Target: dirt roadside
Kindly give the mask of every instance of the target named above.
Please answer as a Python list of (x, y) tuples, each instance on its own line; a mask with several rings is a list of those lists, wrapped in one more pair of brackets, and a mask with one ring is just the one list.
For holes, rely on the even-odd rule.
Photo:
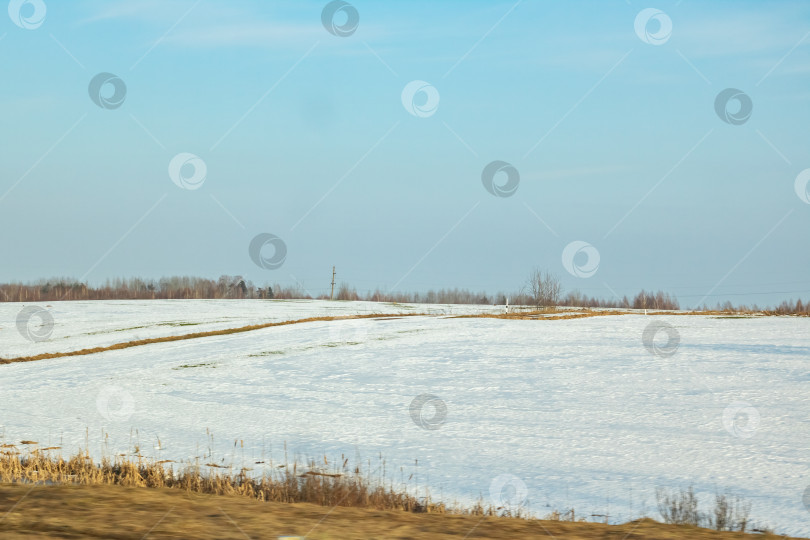
[(202, 495), (171, 489), (132, 488), (119, 486), (81, 486), (77, 485), (35, 486), (3, 483), (0, 487), (0, 537), (5, 539), (55, 538), (156, 539), (179, 538), (214, 539), (276, 538), (286, 536), (312, 539), (421, 538), (441, 539), (484, 538), (515, 539), (540, 538), (639, 540), (644, 539), (715, 539), (719, 540), (768, 538), (760, 534), (723, 533), (702, 529), (664, 525), (648, 519), (617, 526), (589, 523), (578, 523), (413, 513), (338, 507), (333, 509), (312, 504), (267, 503), (239, 497)]

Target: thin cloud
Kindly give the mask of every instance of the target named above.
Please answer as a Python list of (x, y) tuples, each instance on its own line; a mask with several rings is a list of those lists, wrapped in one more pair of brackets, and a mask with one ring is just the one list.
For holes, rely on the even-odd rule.
[[(89, 14), (84, 18), (78, 21), (79, 26), (96, 22), (120, 19), (132, 19), (156, 23), (165, 23), (167, 16), (167, 3), (159, 0), (129, 0), (116, 2), (105, 2), (101, 4), (95, 2), (85, 4), (85, 11)], [(172, 4), (172, 12), (176, 10), (179, 16), (192, 5), (192, 1), (182, 4)]]
[(632, 170), (631, 167), (619, 165), (607, 165), (609, 166), (586, 167), (570, 168), (550, 170), (533, 173), (527, 180), (547, 181), (550, 180), (562, 180), (572, 178), (590, 177), (597, 178), (610, 174), (627, 172)]
[(689, 52), (690, 57), (702, 58), (749, 55), (753, 53), (782, 53), (789, 49), (807, 32), (807, 28), (801, 24), (802, 19), (793, 14), (753, 12), (746, 13), (730, 12), (719, 14), (714, 18), (693, 18), (685, 17), (672, 35), (682, 47)]
[(166, 43), (188, 47), (206, 47), (239, 46), (252, 47), (277, 46), (281, 44), (290, 45), (297, 43), (310, 43), (315, 40), (324, 38), (324, 31), (320, 25), (277, 22), (239, 22), (199, 26), (175, 32), (166, 39)]

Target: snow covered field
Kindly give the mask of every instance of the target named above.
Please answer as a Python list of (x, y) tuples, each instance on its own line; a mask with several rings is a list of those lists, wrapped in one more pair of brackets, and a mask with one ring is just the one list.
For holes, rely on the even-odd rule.
[[(0, 303), (0, 357), (29, 356), (50, 352), (67, 351), (106, 346), (133, 340), (162, 337), (313, 317), (384, 313), (420, 313), (453, 314), (491, 312), (502, 312), (504, 307), (484, 306), (410, 304), (363, 302), (330, 302), (302, 300), (244, 301), (236, 300), (155, 300), (151, 301), (108, 301), (35, 303), (21, 304)], [(52, 334), (48, 340), (33, 342), (22, 336), (16, 329), (16, 319), (23, 306), (34, 306), (45, 309), (50, 313), (54, 321)]]
[[(303, 323), (237, 334), (151, 345), (85, 356), (0, 366), (0, 426), (4, 443), (29, 439), (75, 451), (88, 439), (91, 453), (131, 452), (137, 443), (143, 455), (165, 459), (214, 461), (262, 470), (254, 461), (283, 461), (285, 441), (291, 456), (335, 459), (342, 454), (375, 464), (382, 453), (389, 479), (416, 474), (410, 485), (447, 500), (498, 502), (504, 483), (537, 515), (573, 507), (579, 515), (609, 514), (611, 521), (623, 521), (646, 514), (656, 518), (655, 487), (694, 487), (706, 503), (717, 491), (738, 495), (752, 502), (752, 519), (789, 534), (810, 536), (810, 513), (801, 500), (810, 483), (810, 384), (810, 318), (722, 318), (703, 316), (628, 315), (552, 321), (415, 317)], [(75, 349), (133, 339), (332, 314), (428, 311), (426, 307), (365, 303), (226, 301), (60, 303), (52, 307), (55, 323), (52, 340), (36, 344), (21, 339), (13, 324), (21, 305), (0, 303), (0, 357)], [(652, 354), (642, 343), (643, 330), (653, 321), (673, 324), (680, 344), (672, 356)], [(498, 309), (493, 307), (429, 306), (436, 314)], [(435, 396), (420, 412), (413, 401), (424, 394)]]

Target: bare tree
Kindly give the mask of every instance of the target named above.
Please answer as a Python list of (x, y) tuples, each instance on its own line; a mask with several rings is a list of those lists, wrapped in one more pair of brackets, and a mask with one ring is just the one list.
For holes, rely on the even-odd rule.
[(559, 278), (555, 275), (548, 272), (544, 272), (539, 269), (534, 269), (530, 275), (527, 284), (527, 289), (532, 300), (538, 308), (549, 307), (554, 307), (559, 304), (562, 292), (562, 287)]
[(343, 300), (356, 301), (360, 299), (358, 294), (355, 288), (351, 287), (348, 283), (342, 282), (339, 287), (336, 298), (338, 300)]

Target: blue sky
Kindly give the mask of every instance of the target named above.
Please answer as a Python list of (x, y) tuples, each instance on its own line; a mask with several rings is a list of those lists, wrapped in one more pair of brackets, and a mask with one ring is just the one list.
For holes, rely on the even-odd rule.
[[(416, 290), (456, 286), (492, 292), (519, 289), (533, 266), (559, 274), (566, 289), (609, 298), (657, 287), (678, 295), (683, 306), (727, 300), (765, 304), (810, 294), (810, 206), (796, 192), (796, 177), (810, 166), (810, 4), (803, 2), (594, 1), (450, 2), (351, 2), (360, 23), (349, 36), (333, 36), (320, 21), (326, 2), (216, 1), (44, 1), (38, 5), (17, 0), (8, 11), (22, 15), (0, 20), (0, 41), (3, 175), (0, 179), (1, 281), (70, 276), (97, 283), (109, 277), (241, 274), (257, 283), (299, 283), (317, 295), (327, 289), (334, 264), (341, 279), (361, 289)], [(263, 269), (252, 262), (247, 246), (260, 233), (273, 233), (287, 244), (287, 257), (279, 268)], [(715, 97), (728, 87), (741, 90), (754, 104), (750, 118), (738, 125), (724, 122), (715, 111)], [(485, 190), (481, 176), (486, 165), (500, 159), (519, 172), (519, 186), (512, 196), (498, 197)], [(89, 97), (88, 84), (99, 73), (112, 73), (127, 85), (120, 108), (101, 108)], [(169, 178), (169, 162), (180, 153), (195, 154), (205, 165), (205, 178), (196, 189), (184, 189)], [(422, 117), (403, 106), (402, 91), (412, 81), (426, 81), (440, 98)], [(566, 265), (562, 253), (571, 242), (587, 243), (600, 255), (597, 268), (583, 251)], [(648, 7), (663, 13), (641, 25), (647, 34), (636, 34), (635, 19)], [(416, 93), (413, 111), (424, 107), (425, 93)], [(663, 36), (660, 21), (669, 19), (672, 31)]]

